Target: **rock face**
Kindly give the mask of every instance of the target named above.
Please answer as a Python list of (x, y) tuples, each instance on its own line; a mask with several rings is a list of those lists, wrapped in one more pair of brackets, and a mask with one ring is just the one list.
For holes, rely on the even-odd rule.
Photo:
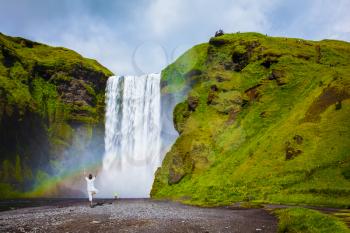
[(182, 93), (187, 87), (188, 93), (184, 94), (182, 100), (174, 109), (173, 116), (175, 128), (180, 135), (164, 159), (161, 167), (157, 170), (151, 194), (155, 198), (171, 198), (201, 205), (223, 205), (242, 200), (258, 200), (268, 202), (286, 202), (346, 206), (350, 206), (350, 154), (350, 74), (350, 44), (346, 42), (327, 40), (315, 42), (297, 39), (268, 37), (257, 33), (235, 33), (211, 38), (208, 43), (195, 46), (162, 71), (162, 93)]
[[(0, 168), (0, 183), (1, 189), (0, 194), (4, 197), (13, 197), (31, 189), (33, 184), (39, 182), (62, 168), (58, 163), (77, 154), (84, 154), (84, 151), (103, 151), (104, 94), (106, 82), (111, 72), (93, 60), (84, 58), (78, 54), (65, 48), (53, 47), (16, 37), (10, 37), (0, 33)], [(83, 145), (77, 146), (77, 138)]]

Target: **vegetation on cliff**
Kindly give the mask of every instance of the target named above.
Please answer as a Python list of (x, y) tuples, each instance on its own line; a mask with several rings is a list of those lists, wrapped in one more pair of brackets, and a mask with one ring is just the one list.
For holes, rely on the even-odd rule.
[(81, 151), (93, 147), (91, 138), (99, 134), (103, 134), (104, 104), (104, 92), (107, 78), (113, 74), (94, 60), (85, 58), (73, 51), (59, 47), (52, 47), (17, 37), (10, 37), (0, 33), (0, 164), (0, 194), (3, 198), (16, 196), (16, 193), (28, 190), (36, 183), (46, 179), (53, 170), (59, 170), (61, 166), (57, 162), (75, 154), (66, 151), (73, 145), (75, 136), (83, 129), (87, 144), (82, 146)]
[(169, 198), (197, 205), (225, 205), (239, 201), (283, 203), (302, 203), (306, 204), (350, 207), (350, 201), (350, 64), (350, 43), (332, 40), (312, 41), (290, 38), (269, 37), (256, 33), (235, 33), (211, 38), (209, 42), (193, 47), (172, 64), (162, 71), (162, 93), (179, 92), (190, 85), (190, 91), (182, 103), (178, 104), (174, 111), (174, 124), (180, 135), (163, 161), (162, 165), (157, 171), (151, 194), (155, 198)]

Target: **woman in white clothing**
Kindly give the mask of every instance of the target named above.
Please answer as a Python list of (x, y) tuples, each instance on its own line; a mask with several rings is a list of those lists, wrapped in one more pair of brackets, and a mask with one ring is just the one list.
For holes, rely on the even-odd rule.
[(98, 191), (94, 186), (94, 181), (96, 177), (91, 174), (90, 173), (88, 177), (85, 177), (85, 179), (87, 183), (87, 190), (90, 203), (90, 207), (94, 207), (93, 206), (92, 200), (93, 196), (94, 195), (98, 193)]

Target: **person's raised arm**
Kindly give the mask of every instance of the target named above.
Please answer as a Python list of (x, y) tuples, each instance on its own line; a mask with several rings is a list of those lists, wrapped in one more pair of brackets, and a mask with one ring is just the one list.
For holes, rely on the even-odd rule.
[(86, 181), (87, 180), (89, 179), (87, 178), (85, 168), (83, 170), (83, 175)]

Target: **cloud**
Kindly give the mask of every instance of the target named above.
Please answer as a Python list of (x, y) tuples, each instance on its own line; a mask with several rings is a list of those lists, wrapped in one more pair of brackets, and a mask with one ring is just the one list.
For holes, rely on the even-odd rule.
[(334, 38), (342, 40), (350, 41), (350, 15), (347, 13), (350, 8), (350, 2), (346, 0), (336, 0), (332, 1), (328, 0), (311, 0), (307, 1), (299, 0), (283, 4), (279, 4), (272, 13), (272, 17), (268, 20), (276, 22), (270, 33), (276, 35), (282, 35), (292, 37), (299, 37), (307, 39), (318, 40), (329, 38)]
[(62, 46), (75, 50), (84, 56), (96, 59), (117, 74), (133, 74), (143, 72), (158, 72), (182, 52), (196, 44), (208, 41), (215, 31), (221, 28), (226, 32), (247, 31), (256, 31), (278, 36), (301, 37), (308, 39), (334, 38), (350, 41), (350, 16), (347, 12), (350, 7), (350, 2), (346, 0), (310, 0), (306, 1), (298, 0), (279, 1), (275, 0), (220, 0), (216, 1), (202, 0), (169, 0), (110, 1), (98, 2), (91, 0), (62, 1), (46, 0), (14, 0), (2, 2), (2, 14), (0, 14), (0, 30), (7, 34), (25, 37), (52, 45)]
[(203, 1), (195, 0), (191, 1), (181, 0), (168, 1), (162, 0), (153, 0), (144, 11), (145, 12), (141, 18), (140, 25), (157, 38), (161, 39), (165, 38), (182, 37), (196, 37), (196, 35), (201, 35), (201, 39), (205, 39), (202, 36), (205, 35), (207, 41), (209, 34), (212, 35), (217, 29), (222, 28), (229, 32), (240, 31), (262, 31), (268, 29), (269, 23), (267, 20), (267, 13), (274, 5), (274, 0), (269, 1), (265, 0), (255, 1), (240, 0), (232, 1), (228, 0), (218, 1)]

